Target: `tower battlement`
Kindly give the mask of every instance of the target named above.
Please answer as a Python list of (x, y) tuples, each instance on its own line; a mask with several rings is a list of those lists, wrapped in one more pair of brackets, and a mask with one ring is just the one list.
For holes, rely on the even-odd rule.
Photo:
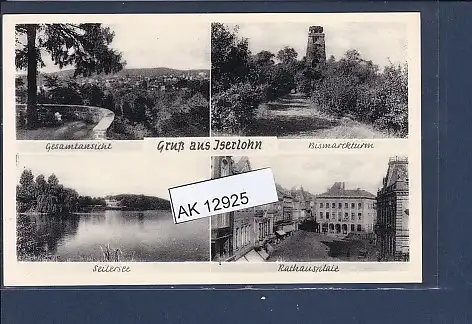
[(310, 26), (309, 29), (309, 34), (314, 34), (323, 33), (323, 27), (321, 26)]

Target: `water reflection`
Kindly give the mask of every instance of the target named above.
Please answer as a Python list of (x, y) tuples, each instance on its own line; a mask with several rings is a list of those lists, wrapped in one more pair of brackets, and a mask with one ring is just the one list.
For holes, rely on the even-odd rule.
[(19, 261), (43, 261), (47, 260), (62, 261), (104, 261), (103, 248), (108, 247), (121, 250), (121, 261), (209, 261), (209, 229), (208, 218), (178, 225), (174, 225), (170, 211), (147, 211), (143, 212), (111, 210), (107, 211), (69, 215), (17, 215), (17, 249)]

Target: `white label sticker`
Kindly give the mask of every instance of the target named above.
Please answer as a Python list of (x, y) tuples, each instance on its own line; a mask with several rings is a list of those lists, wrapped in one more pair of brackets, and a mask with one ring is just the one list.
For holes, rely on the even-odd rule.
[(174, 219), (176, 224), (224, 213), (252, 207), (272, 203), (278, 201), (278, 198), (271, 168), (266, 168), (236, 175), (170, 188), (169, 191)]

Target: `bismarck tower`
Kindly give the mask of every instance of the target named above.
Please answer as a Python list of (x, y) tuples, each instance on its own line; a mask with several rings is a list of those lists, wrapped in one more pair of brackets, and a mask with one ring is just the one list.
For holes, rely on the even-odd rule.
[(309, 26), (308, 42), (306, 56), (306, 64), (313, 68), (319, 68), (322, 63), (323, 65), (326, 61), (325, 38), (325, 34), (323, 32), (323, 27), (319, 26)]

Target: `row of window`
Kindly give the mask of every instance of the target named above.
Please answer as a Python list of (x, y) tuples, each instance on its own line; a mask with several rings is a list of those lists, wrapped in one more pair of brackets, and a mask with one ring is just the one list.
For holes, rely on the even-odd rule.
[[(343, 223), (343, 227), (339, 226), (339, 223), (337, 227), (333, 224), (324, 223), (322, 227), (322, 231), (325, 232), (327, 232), (329, 228), (330, 233), (331, 232), (340, 232), (341, 230), (346, 231), (347, 231), (347, 225)], [(357, 227), (353, 224), (351, 224), (350, 227), (350, 231), (353, 232), (357, 230), (358, 232), (362, 231), (362, 225), (358, 224)]]
[[(342, 213), (340, 212), (338, 212), (338, 221), (341, 221), (342, 219), (347, 220), (349, 220), (349, 213), (345, 212), (344, 214), (344, 218), (342, 218)], [(321, 212), (319, 213), (320, 219), (325, 219), (329, 220), (330, 218), (330, 214), (329, 212), (323, 213), (325, 212)], [(357, 216), (357, 218), (360, 222), (362, 219), (362, 213), (358, 213)], [(353, 222), (355, 219), (355, 213), (351, 213), (351, 218), (350, 218)], [(331, 219), (336, 219), (336, 214), (334, 213), (331, 214)]]
[(242, 247), (246, 245), (250, 242), (250, 225), (245, 225), (240, 228), (236, 228), (235, 235), (235, 247), (236, 249), (240, 247)]
[[(336, 208), (336, 204), (338, 206), (338, 210), (339, 209), (343, 208), (343, 203), (339, 202), (340, 203), (331, 202), (333, 203), (325, 202), (327, 203), (320, 202), (319, 205), (320, 208), (331, 208)], [(344, 207), (345, 209), (349, 208), (349, 204), (351, 208), (352, 209), (356, 208), (356, 204), (358, 209), (362, 209), (363, 207), (363, 203), (350, 203), (350, 204), (347, 202), (344, 203)], [(367, 203), (367, 207), (370, 209), (372, 209), (374, 205), (374, 203)]]

